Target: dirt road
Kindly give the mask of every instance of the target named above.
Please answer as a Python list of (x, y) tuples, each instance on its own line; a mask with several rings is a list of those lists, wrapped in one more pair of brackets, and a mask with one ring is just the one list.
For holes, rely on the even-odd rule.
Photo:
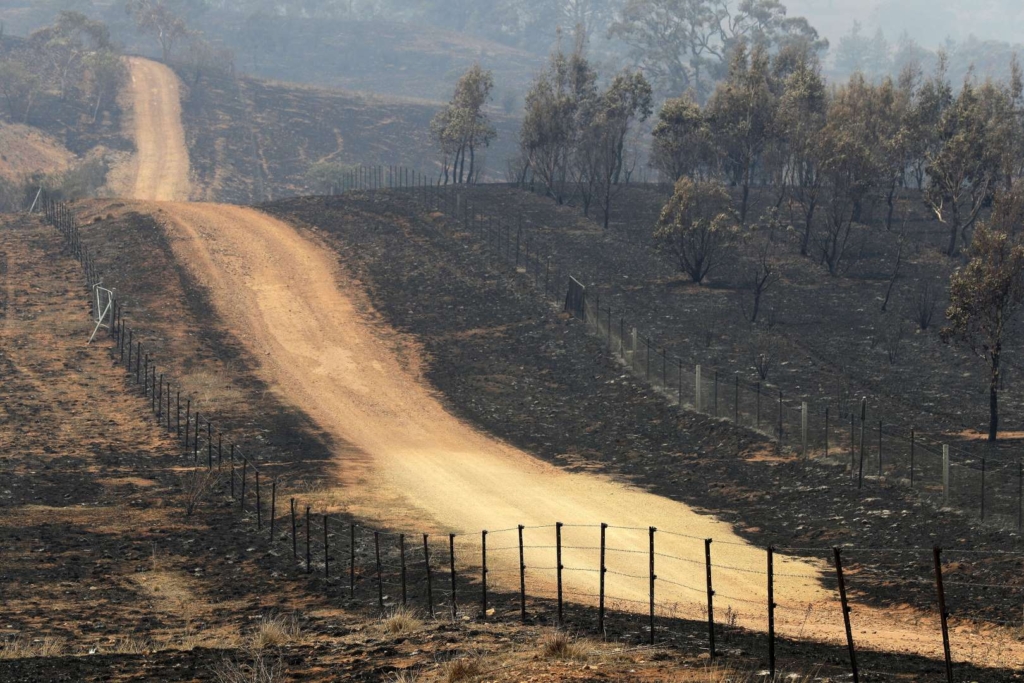
[(189, 196), (189, 160), (181, 120), (179, 80), (173, 71), (164, 65), (142, 58), (129, 58), (129, 91), (132, 104), (132, 125), (137, 151), (132, 160), (130, 190), (132, 198), (161, 201), (187, 200)]
[[(765, 628), (765, 552), (743, 542), (728, 525), (679, 503), (591, 474), (568, 474), (474, 429), (448, 413), (420, 375), (416, 343), (377, 323), (358, 285), (347, 278), (330, 249), (309, 234), (250, 208), (209, 204), (164, 203), (145, 205), (166, 225), (176, 254), (208, 291), (218, 313), (259, 364), (258, 373), (285, 400), (305, 412), (337, 440), (337, 478), (352, 512), (391, 528), (479, 533), (480, 529), (492, 529), (492, 581), (515, 589), (518, 563), (513, 526), (526, 525), (531, 590), (538, 594), (554, 583), (553, 564), (554, 521), (568, 524), (563, 537), (567, 593), (586, 603), (597, 591), (599, 522), (609, 523), (608, 593), (621, 605), (646, 610), (649, 526), (657, 527), (659, 612), (701, 618), (704, 538), (714, 538), (716, 607), (739, 615), (736, 622), (754, 628)], [(140, 198), (174, 196), (181, 191), (181, 148), (146, 152), (158, 137), (168, 144), (183, 140), (174, 103), (161, 110), (168, 97), (152, 97), (161, 77), (133, 62), (137, 95), (153, 105), (135, 107), (141, 161), (137, 186)], [(835, 595), (821, 586), (819, 576), (828, 566), (778, 555), (775, 563), (780, 632), (836, 642), (843, 640), (842, 622)], [(899, 617), (858, 606), (861, 645), (936, 656), (942, 648), (930, 616), (903, 609)]]

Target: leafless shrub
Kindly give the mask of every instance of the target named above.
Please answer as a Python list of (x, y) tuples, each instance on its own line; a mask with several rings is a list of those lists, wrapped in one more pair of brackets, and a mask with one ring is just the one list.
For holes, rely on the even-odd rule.
[(207, 497), (215, 484), (217, 477), (214, 471), (202, 468), (195, 468), (181, 477), (181, 481), (185, 507), (185, 513), (187, 517), (191, 517), (199, 506)]
[(694, 329), (696, 333), (698, 341), (704, 348), (710, 348), (713, 344), (717, 336), (717, 325), (712, 312), (706, 309), (699, 309), (694, 317)]
[(777, 335), (767, 330), (759, 330), (754, 335), (751, 342), (750, 351), (753, 366), (762, 381), (766, 381), (779, 360), (781, 353), (781, 344)]
[(905, 338), (905, 329), (902, 316), (898, 315), (887, 315), (884, 321), (883, 336), (884, 347), (886, 351), (890, 366), (895, 365), (898, 361), (902, 345)]
[(936, 289), (929, 283), (925, 283), (919, 290), (915, 302), (915, 321), (922, 330), (926, 330), (931, 326), (938, 300)]
[(841, 419), (847, 418), (850, 414), (851, 398), (851, 393), (849, 385), (845, 380), (841, 379), (837, 381), (836, 388), (835, 397), (837, 409), (837, 417)]

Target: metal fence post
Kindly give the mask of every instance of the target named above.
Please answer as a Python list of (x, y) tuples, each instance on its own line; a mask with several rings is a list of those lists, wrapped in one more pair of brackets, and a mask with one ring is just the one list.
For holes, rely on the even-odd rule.
[(557, 521), (556, 526), (556, 559), (557, 581), (558, 625), (564, 624), (563, 613), (563, 589), (562, 576), (564, 568), (562, 562), (562, 529), (563, 523)]
[(311, 549), (310, 526), (310, 516), (311, 508), (307, 505), (305, 509), (305, 524), (306, 566), (306, 574), (311, 574)]
[(350, 558), (349, 577), (350, 599), (354, 598), (355, 582), (355, 570), (356, 548), (356, 526), (354, 523), (350, 523)]
[(450, 569), (451, 575), (451, 611), (453, 620), (457, 618), (457, 585), (454, 548), (454, 544), (455, 534), (449, 534)]
[(599, 631), (603, 636), (605, 633), (604, 625), (605, 607), (605, 577), (607, 570), (605, 565), (606, 545), (606, 531), (609, 525), (605, 523), (601, 523), (600, 530), (600, 557), (599, 580), (599, 606), (598, 621)]
[(775, 680), (776, 668), (775, 641), (775, 611), (776, 605), (774, 601), (774, 583), (773, 578), (774, 572), (773, 561), (774, 548), (770, 545), (767, 549), (767, 567), (768, 629), (769, 651), (769, 662), (770, 680)]
[(481, 585), (482, 589), (481, 606), (481, 613), (483, 618), (486, 618), (487, 614), (487, 530), (481, 531), (481, 557), (482, 561), (481, 572)]
[(703, 406), (701, 386), (702, 370), (700, 363), (695, 366), (695, 401), (694, 403), (696, 412), (700, 413), (703, 412)]
[(713, 541), (710, 539), (705, 539), (705, 560), (706, 578), (708, 621), (709, 649), (710, 659), (714, 661), (715, 655), (714, 609), (713, 604), (713, 599), (714, 593), (712, 581), (711, 546)]
[(383, 595), (382, 567), (380, 553), (379, 531), (374, 531), (375, 562), (378, 593), (378, 606), (382, 612), (384, 608)]
[(878, 468), (877, 472), (879, 480), (881, 480), (883, 473), (883, 464), (882, 460), (883, 456), (883, 421), (879, 419), (878, 424)]
[(428, 534), (423, 534), (423, 546), (425, 567), (426, 579), (426, 585), (428, 608), (428, 614), (432, 619), (434, 616), (432, 585), (432, 579), (428, 538)]
[(910, 434), (910, 485), (912, 489), (915, 481), (915, 431), (914, 427), (911, 427)]
[(650, 636), (649, 643), (654, 646), (655, 640), (655, 582), (657, 577), (655, 571), (655, 534), (657, 529), (652, 526), (649, 529), (649, 622)]
[(801, 421), (802, 443), (802, 451), (804, 459), (809, 458), (808, 443), (808, 406), (807, 402), (801, 402)]
[(948, 444), (942, 444), (942, 477), (944, 501), (947, 505), (949, 503), (950, 493), (950, 448)]
[(829, 453), (830, 435), (829, 431), (830, 429), (830, 410), (829, 406), (826, 406), (825, 411), (825, 420), (824, 443), (824, 456), (827, 461)]
[(270, 536), (271, 542), (273, 542), (275, 529), (276, 507), (276, 478), (272, 483), (271, 499), (269, 527), (270, 527)]
[(328, 522), (328, 514), (323, 514), (323, 539), (325, 558), (324, 565), (324, 578), (329, 579), (329, 555)]
[(524, 540), (523, 538), (524, 526), (519, 524), (517, 528), (518, 534), (519, 566), (520, 590), (520, 609), (521, 619), (524, 623), (526, 619), (526, 599), (525, 576)]
[(405, 534), (399, 534), (400, 563), (401, 577), (402, 601), (403, 608), (407, 605), (407, 568), (406, 561), (405, 538)]
[(290, 497), (290, 510), (292, 535), (293, 559), (298, 559), (297, 550), (297, 532), (295, 499)]
[(839, 547), (834, 547), (833, 550), (842, 610), (849, 653), (852, 673), (854, 683), (858, 683), (858, 669), (856, 661), (855, 649), (850, 618), (850, 609), (848, 602), (843, 571), (841, 555), (841, 551)]
[(933, 550), (937, 593), (943, 642), (945, 667), (947, 683), (953, 683), (953, 675), (948, 628), (948, 613), (946, 607), (942, 573), (941, 554), (941, 550), (937, 545)]

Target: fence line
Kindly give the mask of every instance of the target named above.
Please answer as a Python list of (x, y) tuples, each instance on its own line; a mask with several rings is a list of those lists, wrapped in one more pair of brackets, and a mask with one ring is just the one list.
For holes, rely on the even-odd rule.
[[(478, 606), (484, 619), (496, 599), (517, 607), (522, 620), (527, 620), (527, 600), (555, 600), (559, 624), (564, 624), (566, 598), (582, 598), (598, 607), (598, 632), (607, 632), (606, 615), (614, 613), (617, 619), (642, 619), (649, 643), (670, 639), (682, 623), (681, 603), (662, 597), (658, 586), (675, 586), (705, 596), (687, 609), (708, 614), (708, 647), (715, 657), (715, 633), (739, 624), (757, 631), (766, 617), (768, 625), (766, 640), (770, 670), (775, 674), (776, 623), (791, 627), (808, 621), (776, 619), (776, 610), (799, 615), (809, 611), (798, 599), (775, 594), (775, 578), (796, 578), (819, 584), (827, 581), (826, 575), (775, 572), (775, 548), (758, 549), (744, 544), (696, 537), (681, 531), (585, 524), (519, 525), (488, 532), (431, 534), (377, 530), (319, 511), (298, 495), (287, 496), (254, 456), (245, 455), (236, 443), (226, 443), (213, 420), (193, 409), (191, 397), (159, 371), (155, 358), (128, 323), (120, 301), (114, 300), (109, 327), (114, 360), (123, 365), (128, 382), (140, 390), (158, 425), (180, 442), (184, 455), (192, 455), (195, 476), (217, 477), (225, 493), (268, 543), (290, 549), (297, 572), (321, 576), (326, 584), (347, 592), (350, 599), (373, 605), (382, 612), (396, 605), (421, 604), (430, 615), (448, 614), (453, 618)], [(46, 219), (62, 233), (66, 245), (83, 266), (89, 292), (101, 281), (95, 262), (82, 242), (78, 223), (68, 205), (44, 200)], [(716, 593), (713, 581), (731, 573), (760, 576), (767, 593), (766, 600)], [(942, 549), (932, 548), (947, 671), (952, 671), (947, 618), (949, 610), (942, 584)], [(871, 549), (824, 546), (800, 551), (834, 554), (840, 594), (844, 591), (840, 553), (928, 553), (924, 548)], [(658, 551), (660, 535), (692, 540), (703, 553), (701, 561)], [(742, 548), (751, 555), (749, 566), (713, 561), (711, 548), (717, 544)], [(953, 581), (946, 584), (953, 589), (1008, 590), (1024, 599), (1024, 585)], [(857, 671), (846, 597), (839, 609), (847, 620), (846, 637), (838, 633), (828, 637), (849, 649), (854, 677)], [(488, 553), (518, 552), (518, 568), (488, 568)], [(565, 571), (593, 578), (597, 586), (562, 589)], [(439, 207), (457, 201), (452, 192), (438, 187), (422, 196)], [(609, 535), (621, 544), (625, 533), (647, 538), (647, 550), (608, 544)], [(1024, 551), (948, 551), (993, 557), (1024, 558)], [(488, 574), (513, 575), (499, 593), (488, 592)], [(706, 589), (687, 584), (695, 566), (704, 564)], [(486, 535), (514, 533), (514, 541), (487, 548)], [(732, 613), (725, 624), (714, 618), (715, 599)], [(584, 554), (572, 560), (585, 566), (565, 566), (564, 550)], [(732, 603), (756, 610), (740, 622)], [(871, 582), (853, 578), (865, 594)], [(665, 561), (681, 562), (678, 575)], [(765, 570), (754, 569), (762, 552)], [(392, 177), (379, 169), (372, 177)], [(584, 538), (563, 538), (567, 532)], [(542, 281), (535, 266), (535, 283)], [(634, 597), (614, 593), (628, 590)]]
[[(766, 382), (750, 382), (733, 373), (685, 364), (679, 357), (669, 356), (664, 346), (629, 322), (626, 313), (601, 304), (599, 292), (592, 294), (552, 255), (541, 253), (537, 236), (531, 235), (521, 215), (490, 216), (480, 211), (465, 186), (431, 184), (421, 175), (421, 185), (384, 185), (372, 182), (374, 175), (354, 172), (346, 190), (410, 189), (425, 206), (447, 214), (517, 275), (525, 277), (544, 295), (581, 320), (634, 375), (650, 384), (665, 398), (685, 409), (730, 421), (774, 440), (778, 451), (842, 467), (860, 489), (866, 484), (904, 486), (924, 499), (943, 507), (955, 507), (978, 516), (983, 521), (1024, 532), (1024, 460), (995, 459), (958, 448), (942, 438), (931, 437), (912, 426), (886, 425), (868, 414), (866, 397), (856, 406), (851, 402), (787, 397), (782, 390)], [(362, 177), (371, 177), (371, 182), (359, 183)]]

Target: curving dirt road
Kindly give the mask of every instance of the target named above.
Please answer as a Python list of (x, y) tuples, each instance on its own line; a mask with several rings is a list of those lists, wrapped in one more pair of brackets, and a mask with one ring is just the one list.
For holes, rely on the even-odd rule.
[[(568, 594), (596, 594), (598, 522), (609, 522), (608, 594), (642, 611), (647, 598), (648, 526), (658, 527), (658, 601), (679, 616), (701, 618), (704, 538), (712, 538), (715, 563), (731, 569), (715, 570), (716, 608), (738, 614), (738, 624), (765, 629), (765, 552), (745, 544), (728, 525), (684, 505), (596, 475), (566, 473), (478, 431), (447, 412), (417, 372), (416, 343), (373, 321), (362, 291), (340, 269), (331, 251), (313, 236), (255, 210), (216, 204), (163, 203), (149, 207), (165, 224), (177, 254), (209, 292), (216, 310), (259, 363), (259, 373), (285, 400), (302, 409), (338, 440), (337, 474), (352, 512), (387, 526), (478, 533), (480, 529), (506, 529), (493, 532), (492, 581), (514, 589), (519, 554), (499, 550), (515, 544), (515, 524), (527, 525), (527, 566), (553, 566), (554, 521), (569, 523), (564, 535), (563, 565), (582, 570), (565, 572)], [(133, 60), (134, 94), (150, 103), (136, 108), (140, 166), (135, 187), (139, 199), (180, 196), (188, 159), (173, 97), (153, 97), (152, 86), (165, 76), (141, 60)], [(817, 579), (827, 566), (777, 555), (775, 586), (780, 632), (841, 643), (843, 628), (834, 593), (824, 590)], [(931, 616), (903, 609), (898, 616), (858, 606), (860, 645), (936, 656), (942, 651)], [(530, 592), (551, 588), (553, 572), (530, 573)]]

